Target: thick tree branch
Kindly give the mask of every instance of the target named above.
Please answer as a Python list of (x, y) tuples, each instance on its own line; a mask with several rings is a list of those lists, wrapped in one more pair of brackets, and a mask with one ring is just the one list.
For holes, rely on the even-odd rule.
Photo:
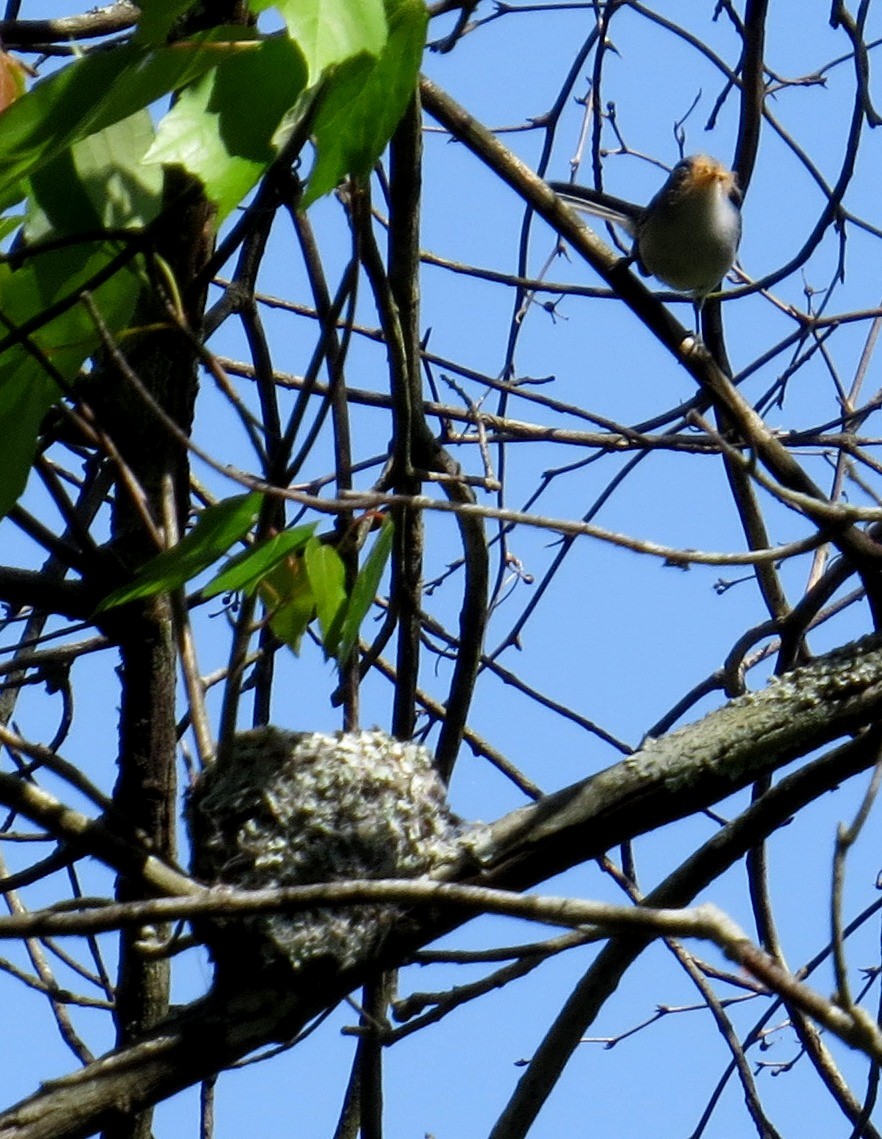
[(101, 37), (126, 31), (135, 26), (140, 16), (140, 8), (126, 0), (118, 0), (118, 2), (70, 16), (41, 20), (0, 20), (0, 37), (5, 47), (21, 47), (51, 43), (66, 43), (70, 41)]
[[(770, 684), (764, 691), (734, 700), (695, 724), (650, 742), (636, 754), (591, 778), (504, 817), (468, 845), (459, 868), (450, 868), (442, 877), (475, 881), (474, 857), (484, 865), (477, 878), (482, 884), (509, 889), (525, 888), (633, 836), (707, 806), (769, 772), (835, 738), (860, 730), (882, 716), (882, 641), (870, 637), (831, 654)], [(418, 926), (389, 938), (379, 959), (343, 973), (303, 973), (303, 985), (293, 986), (288, 971), (282, 979), (263, 974), (251, 988), (247, 976), (239, 993), (216, 992), (167, 1019), (141, 1042), (111, 1054), (70, 1077), (53, 1082), (0, 1117), (0, 1139), (69, 1139), (90, 1134), (121, 1112), (139, 1110), (215, 1072), (251, 1050), (273, 1040), (290, 1038), (313, 1016), (335, 1002), (377, 969), (405, 961), (417, 946), (460, 924), (471, 913), (448, 909), (421, 917)], [(742, 954), (744, 965), (762, 972), (777, 990), (791, 983), (747, 946)], [(863, 1041), (865, 1025), (854, 1028)], [(14, 804), (27, 813), (26, 800)]]
[(486, 881), (527, 886), (640, 834), (701, 809), (750, 784), (755, 779), (842, 736), (872, 724), (882, 715), (882, 640), (869, 636), (774, 680), (764, 690), (735, 699), (698, 722), (647, 743), (631, 757), (582, 782), (502, 818), (490, 828), (484, 850), (477, 852), (487, 866)]

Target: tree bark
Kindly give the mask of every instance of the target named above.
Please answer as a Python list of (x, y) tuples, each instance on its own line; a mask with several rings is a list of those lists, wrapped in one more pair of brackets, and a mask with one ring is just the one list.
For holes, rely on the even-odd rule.
[[(882, 717), (882, 638), (866, 638), (772, 682), (766, 689), (731, 701), (702, 720), (648, 743), (635, 755), (575, 785), (501, 818), (467, 844), (460, 866), (445, 871), (443, 878), (511, 889), (524, 889), (630, 838), (708, 806), (783, 765), (839, 737), (857, 733)], [(136, 1043), (110, 1054), (70, 1076), (52, 1082), (0, 1116), (0, 1139), (77, 1139), (143, 1109), (212, 1074), (252, 1050), (275, 1040), (292, 1038), (308, 1020), (381, 969), (400, 965), (416, 949), (474, 915), (452, 911), (410, 914), (407, 930), (391, 935), (378, 959), (341, 973), (312, 973), (244, 979), (240, 991), (215, 992), (168, 1017)], [(843, 776), (873, 764), (876, 755), (868, 748)]]

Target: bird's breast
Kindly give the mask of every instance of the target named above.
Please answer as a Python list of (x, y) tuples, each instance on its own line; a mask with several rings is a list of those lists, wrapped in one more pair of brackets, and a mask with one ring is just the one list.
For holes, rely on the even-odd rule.
[(638, 233), (638, 251), (640, 262), (647, 272), (675, 290), (701, 296), (713, 291), (731, 267), (736, 256), (741, 230), (740, 212), (721, 185), (709, 193), (685, 194), (670, 206), (660, 206), (644, 215)]

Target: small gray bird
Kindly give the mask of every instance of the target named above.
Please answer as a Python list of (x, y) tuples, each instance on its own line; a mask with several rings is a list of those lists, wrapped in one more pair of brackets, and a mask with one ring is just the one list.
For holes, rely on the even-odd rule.
[(735, 261), (741, 236), (741, 197), (735, 175), (716, 159), (703, 155), (684, 158), (673, 169), (666, 182), (645, 207), (596, 191), (568, 183), (554, 181), (547, 183), (566, 203), (577, 209), (620, 225), (634, 240), (631, 256), (644, 275), (651, 275), (674, 290), (691, 295), (698, 313), (707, 296), (716, 290)]

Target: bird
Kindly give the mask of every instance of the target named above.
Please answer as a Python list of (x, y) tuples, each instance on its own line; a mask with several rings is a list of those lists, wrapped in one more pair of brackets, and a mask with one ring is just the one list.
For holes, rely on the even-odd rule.
[(630, 256), (644, 276), (651, 275), (675, 291), (690, 295), (694, 303), (697, 320), (706, 297), (716, 290), (736, 259), (742, 228), (740, 192), (735, 174), (715, 158), (700, 154), (684, 158), (675, 165), (663, 186), (645, 206), (567, 182), (551, 181), (547, 184), (563, 200), (574, 208), (620, 225), (634, 239)]

